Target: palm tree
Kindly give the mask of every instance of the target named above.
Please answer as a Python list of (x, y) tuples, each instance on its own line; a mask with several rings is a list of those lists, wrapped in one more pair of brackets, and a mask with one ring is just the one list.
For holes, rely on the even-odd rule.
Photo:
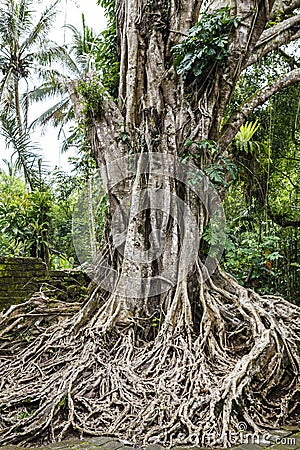
[[(39, 152), (39, 147), (33, 143), (28, 122), (29, 96), (30, 86), (38, 78), (43, 77), (44, 72), (56, 61), (61, 57), (62, 52), (60, 47), (49, 40), (48, 36), (54, 21), (57, 11), (57, 6), (60, 0), (56, 0), (38, 16), (35, 10), (35, 3), (31, 0), (3, 0), (0, 7), (0, 69), (2, 73), (0, 80), (0, 132), (4, 138), (6, 145), (12, 149), (16, 169), (23, 171), (25, 180), (33, 191), (44, 186), (41, 178), (42, 168)], [(35, 251), (35, 256), (40, 256), (49, 266), (49, 253), (47, 248), (43, 243), (40, 249)], [(46, 211), (47, 203), (40, 202), (41, 212)], [(48, 230), (44, 227), (42, 233), (46, 243)], [(43, 213), (40, 220), (43, 224)]]
[(41, 101), (60, 97), (59, 101), (52, 106), (37, 118), (31, 125), (33, 127), (38, 126), (43, 126), (49, 123), (60, 127), (59, 136), (65, 124), (74, 119), (73, 106), (71, 102), (68, 87), (71, 81), (82, 78), (86, 74), (93, 72), (98, 68), (99, 53), (99, 49), (103, 41), (100, 35), (95, 35), (94, 30), (86, 25), (84, 14), (82, 14), (82, 29), (78, 30), (75, 26), (68, 24), (64, 26), (72, 32), (72, 40), (71, 45), (60, 49), (60, 58), (61, 65), (60, 69), (54, 70), (49, 68), (44, 71), (44, 81), (40, 87), (36, 88), (29, 93), (29, 97), (31, 101)]
[[(37, 156), (31, 152), (29, 157), (26, 157), (26, 149), (30, 148), (30, 138), (28, 126), (28, 115), (29, 99), (28, 95), (30, 83), (34, 77), (41, 77), (45, 68), (60, 56), (60, 48), (49, 40), (48, 36), (56, 14), (59, 0), (55, 1), (42, 12), (37, 19), (33, 0), (3, 0), (0, 7), (0, 68), (2, 75), (0, 82), (0, 88), (1, 124), (2, 132), (11, 145), (17, 145), (14, 149), (18, 155), (18, 160), (21, 164), (27, 181), (32, 185), (30, 178), (30, 169), (32, 165), (28, 165), (28, 161)], [(26, 146), (20, 145), (18, 141), (27, 142)]]
[(0, 116), (1, 127), (0, 128), (0, 133), (4, 138), (6, 147), (11, 149), (12, 153), (10, 163), (14, 165), (14, 169), (18, 171), (23, 171), (24, 177), (26, 182), (33, 191), (39, 180), (38, 173), (38, 169), (36, 166), (39, 156), (39, 146), (32, 141), (29, 133), (25, 131), (20, 131), (19, 125), (16, 117), (12, 114), (10, 114), (5, 111)]

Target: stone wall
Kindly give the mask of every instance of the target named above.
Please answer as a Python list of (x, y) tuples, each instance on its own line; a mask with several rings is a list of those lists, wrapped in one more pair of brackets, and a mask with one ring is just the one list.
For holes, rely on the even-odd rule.
[(84, 294), (89, 283), (89, 279), (83, 272), (75, 270), (57, 271), (48, 271), (46, 264), (39, 259), (35, 258), (22, 258), (0, 257), (0, 310), (5, 309), (11, 305), (20, 303), (28, 299), (31, 295), (42, 287), (51, 294), (63, 300), (79, 300)]

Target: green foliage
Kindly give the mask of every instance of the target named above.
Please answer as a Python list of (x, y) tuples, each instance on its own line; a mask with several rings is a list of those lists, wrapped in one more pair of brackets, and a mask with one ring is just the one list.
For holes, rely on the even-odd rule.
[(32, 140), (28, 131), (20, 131), (17, 121), (17, 119), (13, 114), (9, 114), (7, 111), (3, 111), (0, 115), (0, 123), (1, 121), (0, 133), (3, 137), (5, 141), (6, 147), (12, 151), (11, 162), (16, 170), (24, 173), (24, 178), (32, 188), (39, 185), (41, 176), (41, 167), (39, 164), (39, 154), (40, 148)]
[[(59, 134), (63, 131), (63, 127), (74, 118), (73, 106), (70, 100), (68, 89), (69, 84), (74, 80), (79, 80), (78, 89), (83, 100), (83, 111), (85, 126), (95, 116), (100, 116), (104, 113), (103, 104), (104, 95), (118, 96), (119, 72), (119, 66), (117, 50), (116, 27), (114, 9), (114, 2), (100, 2), (106, 11), (106, 15), (108, 19), (108, 29), (98, 34), (86, 24), (84, 15), (82, 15), (82, 28), (78, 29), (74, 26), (69, 24), (65, 26), (72, 32), (72, 43), (66, 47), (58, 47), (59, 66), (54, 71), (49, 66), (43, 69), (43, 84), (28, 94), (31, 101), (42, 101), (59, 96), (60, 100), (50, 107), (33, 122), (32, 126), (51, 124), (60, 128)], [(80, 131), (73, 129), (71, 136), (64, 141), (62, 150), (67, 150), (72, 143), (72, 139), (77, 139)]]
[(72, 240), (72, 212), (76, 197), (74, 191), (79, 182), (77, 178), (67, 175), (62, 172), (55, 172), (50, 181), (49, 185), (45, 185), (43, 189), (28, 192), (25, 183), (20, 179), (0, 173), (0, 189), (1, 193), (0, 206), (0, 227), (2, 232), (0, 236), (0, 256), (39, 256), (54, 268), (71, 268), (76, 260), (76, 256)]
[(216, 184), (221, 186), (226, 187), (228, 183), (228, 180), (226, 180), (227, 174), (229, 174), (231, 179), (235, 180), (237, 176), (237, 165), (230, 159), (225, 157), (219, 156), (219, 163), (216, 163), (209, 165), (205, 168), (205, 172), (209, 177), (212, 182)]
[(211, 68), (215, 63), (224, 64), (228, 54), (228, 43), (230, 30), (234, 27), (238, 27), (238, 18), (230, 16), (230, 9), (225, 7), (211, 14), (203, 13), (198, 23), (188, 31), (188, 36), (181, 43), (173, 47), (174, 59), (174, 66), (178, 74), (186, 78), (191, 74), (195, 77), (201, 77), (207, 68)]
[(34, 414), (35, 410), (29, 411), (26, 410), (28, 409), (25, 409), (21, 411), (18, 416), (20, 420), (27, 418)]
[[(191, 158), (197, 166), (204, 170), (205, 173), (209, 178), (211, 182), (217, 185), (225, 187), (227, 186), (229, 178), (233, 180), (237, 179), (237, 165), (229, 157), (219, 154), (219, 148), (215, 141), (210, 140), (193, 141), (189, 139), (185, 142), (184, 147), (187, 149), (184, 154), (182, 159), (183, 163)], [(206, 159), (212, 160), (212, 164), (205, 164)], [(193, 153), (188, 149), (193, 146)], [(196, 182), (200, 180), (195, 180)]]
[(81, 178), (76, 175), (70, 175), (60, 170), (55, 170), (51, 175), (49, 182), (53, 197), (51, 208), (51, 227), (49, 231), (49, 239), (51, 243), (50, 251), (51, 263), (53, 267), (62, 268), (71, 268), (78, 262), (73, 244), (72, 225), (72, 220), (73, 208), (77, 198), (77, 191), (81, 183)]
[(27, 226), (25, 230), (26, 236), (25, 244), (31, 256), (41, 257), (45, 261), (45, 249), (49, 250), (48, 230), (49, 230), (51, 222), (51, 206), (52, 200), (50, 192), (46, 190), (39, 191), (28, 192), (28, 205), (29, 207), (27, 211)]
[(61, 399), (57, 406), (57, 409), (59, 409), (63, 407), (67, 404), (67, 397), (65, 394)]
[(69, 29), (72, 33), (72, 43), (70, 47), (70, 56), (73, 55), (74, 59), (71, 64), (73, 63), (73, 71), (77, 71), (82, 74), (83, 73), (88, 73), (95, 70), (95, 64), (96, 60), (97, 48), (99, 44), (99, 37), (95, 34), (93, 29), (86, 25), (85, 18), (84, 14), (82, 14), (82, 29), (80, 30), (68, 23), (65, 27)]
[(85, 80), (78, 80), (77, 90), (80, 95), (82, 99), (83, 106), (82, 113), (84, 116), (87, 123), (96, 117), (102, 117), (105, 111), (104, 104), (106, 89), (102, 85), (98, 75), (95, 74)]
[(258, 142), (253, 140), (254, 134), (259, 130), (260, 126), (256, 118), (255, 122), (247, 122), (241, 126), (239, 131), (236, 135), (234, 141), (235, 139), (235, 144), (238, 150), (244, 151), (246, 153), (253, 153), (255, 148), (259, 150), (259, 147), (263, 145)]
[(2, 111), (0, 118), (1, 131), (9, 145), (13, 149), (17, 166), (21, 166), (27, 181), (33, 189), (36, 181), (33, 171), (38, 172), (38, 159), (36, 155), (37, 147), (32, 144), (28, 126), (29, 97), (28, 99), (29, 80), (33, 77), (40, 78), (46, 66), (50, 72), (51, 64), (56, 61), (59, 53), (59, 46), (50, 41), (48, 37), (56, 16), (59, 0), (55, 1), (47, 7), (38, 15), (32, 0), (3, 0), (0, 5), (0, 38), (1, 42), (0, 51), (0, 92)]
[[(0, 236), (0, 256), (24, 256), (41, 257), (51, 268), (72, 268), (78, 261), (73, 242), (72, 222), (74, 206), (78, 204), (78, 199), (86, 183), (88, 177), (92, 175), (93, 169), (91, 161), (87, 160), (75, 160), (76, 166), (72, 175), (56, 169), (39, 190), (28, 191), (25, 183), (22, 179), (4, 174), (0, 171), (0, 227), (2, 232)], [(108, 196), (99, 197), (99, 193), (95, 191), (94, 195), (98, 196), (95, 205), (93, 203), (94, 213), (95, 236), (99, 243), (103, 234), (108, 206)]]
[(101, 33), (97, 50), (96, 67), (101, 75), (102, 83), (112, 97), (116, 98), (118, 97), (119, 75), (119, 71), (120, 67), (118, 51), (116, 23), (115, 0), (98, 0), (98, 4), (103, 7), (108, 23), (108, 28)]
[[(227, 221), (227, 240), (223, 260), (223, 264), (226, 270), (236, 277), (241, 284), (245, 284), (261, 293), (281, 295), (292, 301), (296, 301), (300, 294), (299, 274), (300, 270), (300, 235), (297, 228), (283, 228), (272, 222), (264, 209), (260, 207), (254, 198), (251, 205), (247, 205), (243, 192), (243, 186), (241, 182), (237, 182), (229, 186), (224, 203)], [(283, 201), (286, 195), (283, 190), (280, 195)]]
[(94, 30), (86, 25), (84, 16), (82, 13), (82, 29), (79, 29), (72, 25), (68, 24), (64, 26), (72, 32), (72, 43), (66, 48), (61, 46), (59, 55), (60, 57), (59, 64), (60, 70), (52, 70), (48, 67), (43, 73), (43, 81), (42, 85), (30, 92), (29, 97), (30, 101), (43, 101), (53, 97), (56, 101), (57, 95), (61, 99), (53, 105), (39, 116), (30, 126), (43, 125), (51, 124), (56, 127), (60, 126), (60, 132), (67, 123), (74, 119), (74, 112), (68, 89), (69, 83), (77, 79), (82, 80), (88, 74), (96, 71), (97, 59), (97, 54), (101, 40), (99, 36), (95, 35)]
[(241, 232), (240, 228), (235, 226), (228, 235), (228, 238), (225, 253), (225, 268), (236, 276), (242, 284), (245, 284), (249, 271), (253, 271), (251, 277), (250, 284), (257, 289), (258, 287), (262, 293), (268, 293), (274, 277), (279, 276), (274, 262), (284, 257), (277, 249), (280, 239), (278, 236), (267, 233), (262, 233), (260, 241), (257, 237), (257, 230), (247, 231)]
[(207, 140), (207, 139), (199, 141), (193, 141), (189, 139), (185, 142), (184, 147), (187, 148), (188, 148), (194, 144), (195, 144), (197, 148), (201, 151), (203, 151), (207, 150), (210, 154), (211, 156), (215, 156), (213, 155), (218, 152), (218, 146), (216, 142), (212, 140)]
[[(3, 76), (0, 85), (0, 89), (2, 93), (6, 90), (11, 94), (14, 90), (14, 81), (28, 78), (33, 71), (38, 72), (38, 64), (51, 63), (51, 57), (55, 52), (53, 47), (53, 43), (48, 40), (49, 31), (52, 27), (57, 10), (58, 1), (53, 2), (49, 7), (45, 8), (37, 20), (36, 13), (33, 7), (34, 3), (32, 0), (21, 0), (17, 1), (5, 0), (1, 2), (0, 13), (0, 34), (1, 38), (0, 59), (0, 66)], [(5, 92), (9, 105), (13, 97), (9, 98)]]
[[(231, 101), (227, 108), (224, 119), (226, 120), (229, 115), (242, 106), (243, 103), (253, 95), (254, 95), (257, 90), (261, 89), (265, 86), (274, 81), (279, 77), (289, 72), (291, 68), (288, 62), (278, 54), (276, 52), (272, 52), (252, 66), (246, 68), (240, 77), (237, 84)], [(267, 109), (268, 102), (267, 104), (258, 110), (260, 118), (259, 121), (262, 127), (262, 122), (261, 118), (263, 111)], [(256, 114), (249, 116), (248, 120), (257, 119)], [(281, 94), (276, 94), (277, 96)]]
[[(297, 301), (300, 293), (299, 273), (300, 261), (299, 248), (300, 238), (298, 229), (287, 225), (300, 220), (299, 175), (300, 166), (299, 153), (299, 141), (300, 131), (298, 118), (299, 104), (299, 86), (291, 86), (274, 95), (267, 103), (253, 112), (236, 137), (231, 148), (236, 163), (239, 167), (239, 176), (235, 184), (229, 187), (225, 202), (228, 230), (228, 238), (224, 261), (225, 268), (235, 276), (242, 285), (246, 283), (259, 292), (278, 294), (292, 301)], [(245, 100), (253, 95), (255, 91), (291, 69), (285, 59), (273, 53), (252, 68), (245, 71), (235, 92), (231, 106), (231, 112), (242, 105)]]
[(1, 194), (0, 207), (0, 224), (2, 231), (0, 243), (0, 254), (6, 256), (10, 255), (19, 256), (41, 256), (44, 260), (49, 244), (47, 238), (47, 234), (50, 224), (50, 219), (51, 197), (48, 191), (39, 191), (27, 192), (25, 184), (20, 180), (1, 174), (0, 185)]
[[(227, 271), (233, 274), (241, 284), (245, 284), (264, 294), (271, 293), (283, 296), (290, 301), (296, 301), (300, 294), (299, 274), (300, 270), (300, 235), (297, 227), (287, 225), (300, 220), (299, 175), (300, 165), (298, 144), (299, 128), (297, 121), (299, 87), (293, 86), (278, 93), (263, 107), (256, 110), (238, 134), (232, 147), (235, 162), (239, 165), (239, 177), (235, 184), (230, 186), (225, 202), (228, 230), (228, 239), (223, 262)], [(249, 78), (249, 89), (253, 81)]]
[(152, 327), (154, 327), (155, 328), (160, 326), (161, 322), (161, 318), (159, 317), (154, 316), (152, 319), (152, 325), (151, 323)]
[(116, 27), (114, 11), (114, 2), (101, 2), (101, 6), (105, 9), (109, 27), (98, 35), (95, 34), (93, 29), (86, 25), (84, 15), (82, 15), (82, 30), (80, 31), (75, 27), (71, 25), (66, 26), (72, 31), (73, 37), (73, 42), (70, 49), (70, 57), (73, 58), (73, 65), (80, 74), (87, 74), (93, 72), (97, 72), (102, 85), (108, 93), (114, 97), (118, 96), (119, 72), (119, 64), (117, 56), (116, 35)]
[[(60, 48), (60, 69), (53, 70), (49, 67), (42, 72), (44, 81), (42, 85), (30, 92), (30, 100), (41, 101), (58, 96), (62, 98), (48, 109), (33, 122), (32, 126), (51, 124), (60, 128), (59, 134), (65, 125), (74, 119), (73, 105), (70, 100), (68, 88), (70, 81), (79, 80), (78, 90), (81, 92), (83, 100), (83, 112), (86, 116), (86, 122), (90, 120), (93, 115), (103, 115), (102, 103), (102, 93), (117, 97), (118, 93), (119, 73), (119, 65), (116, 53), (116, 33), (114, 17), (111, 13), (108, 29), (98, 34), (86, 24), (84, 15), (82, 15), (82, 26), (81, 30), (70, 24), (65, 26), (72, 32), (72, 43), (66, 48)], [(73, 138), (77, 139), (77, 130), (73, 129), (71, 137), (65, 140), (62, 150), (67, 150)]]
[(112, 97), (117, 98), (118, 96), (119, 76), (120, 64), (118, 60), (116, 48), (116, 30), (114, 25), (108, 29), (103, 31), (100, 38), (99, 43), (97, 50), (96, 63), (96, 67), (101, 75), (101, 80), (103, 84), (107, 91)]
[[(284, 216), (290, 220), (296, 220), (300, 217), (299, 210), (299, 178), (300, 162), (298, 157), (299, 149), (300, 124), (298, 119), (299, 97), (299, 86), (291, 86), (276, 94), (264, 107), (256, 110), (251, 117), (251, 121), (247, 122), (235, 138), (232, 148), (236, 162), (239, 166), (240, 181), (243, 183), (244, 191), (249, 206), (253, 199), (259, 201), (261, 206), (269, 204), (274, 213)], [(253, 135), (255, 129), (255, 140)]]

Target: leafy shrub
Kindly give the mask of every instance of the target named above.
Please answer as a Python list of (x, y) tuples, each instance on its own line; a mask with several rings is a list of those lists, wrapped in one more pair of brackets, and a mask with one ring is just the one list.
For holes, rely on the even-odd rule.
[(52, 185), (45, 186), (41, 190), (28, 191), (26, 185), (22, 179), (0, 173), (0, 189), (1, 193), (0, 204), (0, 256), (25, 256), (40, 257), (53, 267), (66, 266), (66, 261), (74, 262), (75, 252), (72, 241), (72, 196), (70, 190), (70, 183), (65, 176), (60, 179), (56, 173), (56, 183), (52, 180)]
[(0, 209), (0, 226), (2, 230), (0, 244), (0, 254), (6, 256), (10, 255), (17, 256), (40, 256), (44, 258), (49, 246), (47, 239), (48, 232), (51, 220), (50, 214), (51, 206), (51, 195), (49, 191), (45, 190), (28, 192), (25, 184), (22, 180), (6, 175), (2, 173), (0, 177), (0, 188), (1, 192)]

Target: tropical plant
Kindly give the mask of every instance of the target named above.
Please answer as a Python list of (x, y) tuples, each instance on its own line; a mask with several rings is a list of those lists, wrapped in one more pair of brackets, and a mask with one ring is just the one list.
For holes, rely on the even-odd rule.
[[(227, 241), (223, 258), (223, 263), (225, 267), (241, 284), (250, 287), (263, 294), (271, 293), (277, 295), (282, 295), (289, 300), (299, 304), (300, 285), (299, 280), (300, 255), (299, 250), (299, 232), (297, 227), (283, 227), (272, 221), (264, 209), (259, 207), (255, 201), (249, 206), (243, 192), (244, 188), (242, 181), (238, 181), (229, 187), (224, 204), (226, 208), (227, 226)], [(282, 190), (275, 193), (282, 205), (287, 202), (286, 193)]]
[(50, 225), (51, 196), (47, 190), (27, 192), (26, 184), (19, 179), (8, 176), (2, 173), (1, 178), (0, 225), (2, 230), (2, 244), (0, 250), (1, 255), (28, 256), (41, 257), (49, 266), (49, 251), (48, 232)]
[(211, 13), (203, 12), (198, 22), (188, 30), (188, 36), (179, 44), (173, 47), (174, 58), (174, 65), (177, 73), (186, 78), (192, 73), (194, 77), (200, 77), (206, 69), (211, 67), (216, 64), (223, 64), (228, 54), (228, 46), (230, 29), (238, 26), (238, 19), (231, 16), (229, 7), (225, 7)]
[(10, 149), (11, 153), (11, 159), (10, 164), (18, 171), (23, 172), (25, 180), (29, 185), (32, 190), (35, 187), (39, 180), (39, 166), (38, 168), (39, 153), (40, 149), (38, 145), (32, 142), (30, 134), (26, 131), (21, 131), (17, 123), (17, 119), (13, 114), (9, 115), (7, 112), (3, 112), (0, 116), (1, 125), (0, 129), (0, 133), (4, 138), (7, 149)]
[[(101, 41), (100, 37), (96, 35), (92, 29), (86, 25), (85, 18), (82, 13), (82, 30), (78, 30), (75, 26), (68, 24), (64, 26), (72, 32), (72, 41), (68, 48), (61, 49), (61, 69), (54, 70), (49, 67), (43, 72), (44, 81), (40, 86), (31, 91), (29, 95), (30, 101), (35, 101), (40, 102), (52, 98), (59, 101), (54, 103), (51, 107), (40, 115), (31, 125), (33, 128), (37, 126), (43, 126), (49, 123), (59, 128), (59, 135), (61, 134), (65, 125), (74, 120), (74, 113), (69, 94), (69, 86), (72, 81), (79, 80), (82, 84), (84, 76), (93, 71), (95, 71), (98, 65), (99, 46)], [(73, 131), (64, 146), (65, 150), (67, 147), (66, 143), (71, 143), (76, 139), (77, 129), (73, 127)]]
[(257, 119), (255, 122), (245, 122), (240, 128), (234, 139), (235, 144), (238, 150), (243, 151), (247, 153), (249, 152), (253, 153), (255, 149), (258, 150), (262, 144), (254, 140), (253, 139), (254, 134), (259, 130), (260, 126)]
[(79, 187), (80, 178), (68, 175), (60, 171), (54, 171), (38, 190), (28, 191), (25, 181), (20, 178), (0, 173), (0, 189), (1, 193), (0, 206), (0, 228), (2, 232), (0, 242), (0, 256), (23, 256), (40, 257), (49, 267), (57, 268), (62, 265), (70, 268), (77, 261), (72, 239), (72, 218), (73, 206), (76, 199), (76, 192)]
[[(239, 168), (238, 180), (227, 189), (225, 200), (229, 238), (224, 262), (226, 269), (236, 276), (240, 283), (249, 285), (262, 293), (270, 292), (282, 295), (291, 301), (298, 302), (300, 285), (298, 281), (299, 267), (299, 256), (298, 252), (300, 215), (298, 142), (299, 128), (298, 118), (299, 104), (299, 86), (293, 85), (277, 93), (262, 107), (253, 112), (250, 116), (251, 120), (241, 127), (234, 140), (231, 149), (235, 155), (233, 159)], [(235, 101), (239, 98), (242, 103), (246, 95), (253, 95), (253, 86), (269, 77), (274, 78), (274, 74), (287, 72), (286, 53), (269, 56), (267, 61), (261, 62), (243, 77), (242, 83), (235, 94)], [(293, 64), (298, 65), (296, 59)]]

